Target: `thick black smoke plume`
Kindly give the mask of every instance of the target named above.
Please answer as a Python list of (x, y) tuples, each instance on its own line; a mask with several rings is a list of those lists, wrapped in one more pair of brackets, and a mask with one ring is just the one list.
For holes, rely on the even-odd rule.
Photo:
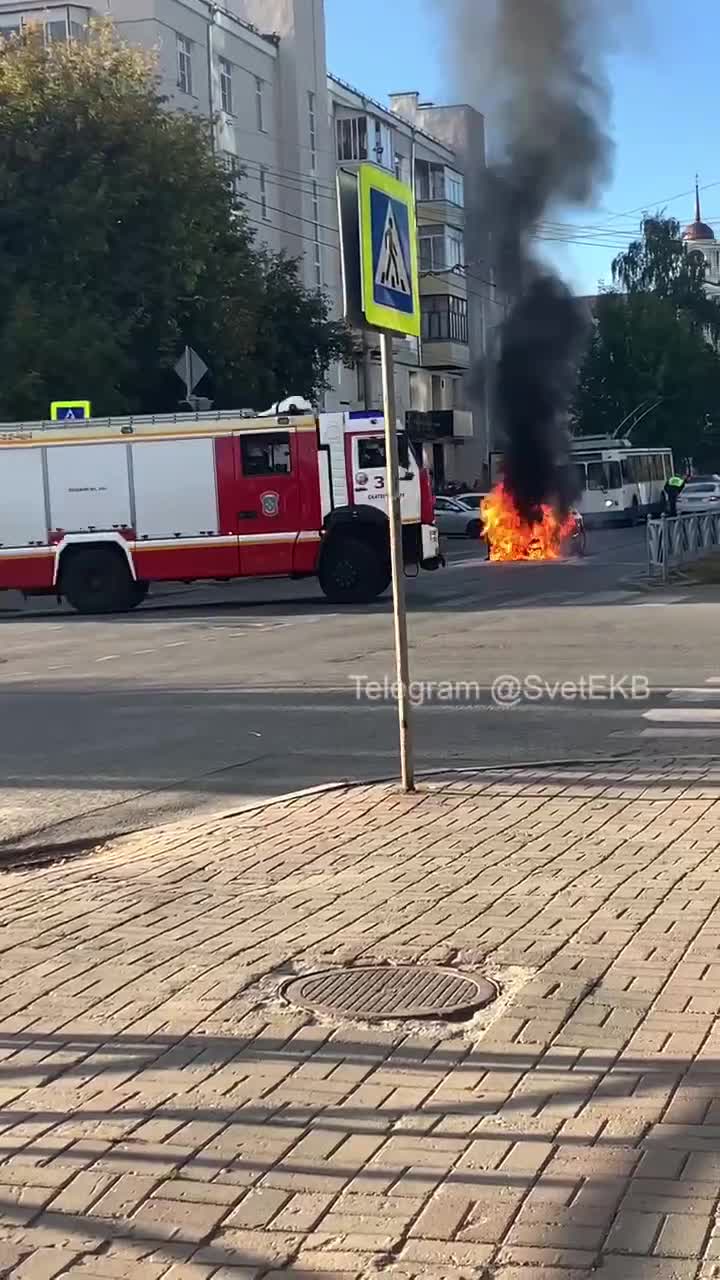
[(455, 23), (456, 46), (463, 91), (477, 107), (490, 104), (489, 122), (498, 158), (488, 171), (482, 202), (486, 259), (470, 272), (483, 277), (490, 262), (495, 267), (497, 287), (509, 306), (491, 367), (476, 370), (477, 381), (489, 377), (496, 410), (504, 434), (505, 482), (523, 516), (531, 518), (543, 502), (565, 508), (573, 496), (569, 486), (567, 414), (588, 333), (583, 310), (554, 271), (538, 257), (536, 237), (542, 222), (563, 206), (588, 204), (609, 175), (612, 147), (601, 122), (607, 117), (608, 97), (601, 71), (602, 57), (609, 47), (616, 0), (444, 0), (446, 13)]

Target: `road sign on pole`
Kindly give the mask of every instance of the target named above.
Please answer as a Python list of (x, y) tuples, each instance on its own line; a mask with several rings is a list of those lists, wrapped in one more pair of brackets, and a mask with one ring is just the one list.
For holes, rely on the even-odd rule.
[(176, 374), (185, 385), (186, 389), (186, 397), (188, 401), (194, 390), (208, 370), (207, 366), (200, 356), (190, 347), (186, 345), (183, 353), (174, 367)]
[(91, 403), (87, 400), (75, 400), (71, 401), (57, 401), (51, 403), (51, 421), (65, 421), (84, 420), (91, 417)]
[(362, 307), (367, 324), (383, 330), (416, 337), (420, 335), (420, 311), (414, 194), (411, 187), (370, 163), (359, 166), (358, 177)]
[(363, 163), (356, 172), (340, 170), (337, 179), (343, 289), (346, 316), (356, 327), (380, 329), (390, 552), (391, 561), (402, 786), (406, 792), (415, 790), (412, 730), (402, 529), (392, 333), (420, 336), (420, 311), (414, 195), (411, 188), (376, 166)]

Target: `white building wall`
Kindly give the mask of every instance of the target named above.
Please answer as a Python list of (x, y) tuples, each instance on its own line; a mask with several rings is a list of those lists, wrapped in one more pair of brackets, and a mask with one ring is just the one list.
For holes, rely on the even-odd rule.
[[(392, 111), (327, 74), (324, 0), (228, 0), (222, 10), (209, 0), (95, 0), (81, 10), (50, 0), (38, 18), (38, 0), (0, 0), (0, 27), (12, 25), (21, 13), (32, 13), (34, 20), (48, 21), (58, 12), (85, 22), (92, 13), (108, 13), (122, 37), (156, 52), (161, 90), (170, 108), (216, 118), (211, 134), (216, 151), (240, 170), (239, 186), (246, 199), (248, 216), (259, 242), (298, 259), (304, 286), (325, 290), (335, 316), (341, 313), (341, 279), (335, 184), (338, 160), (336, 125), (338, 118), (366, 118), (367, 156), (407, 182), (413, 180), (418, 159), (462, 171), (469, 108), (431, 108), (419, 102), (417, 93), (392, 97)], [(467, 400), (462, 369), (440, 370), (423, 366), (423, 341), (398, 340), (395, 344), (398, 413), (403, 419), (407, 410), (463, 409)], [(333, 368), (324, 408), (379, 408), (382, 402), (378, 338), (369, 334), (364, 357), (355, 368)], [(467, 285), (459, 275), (425, 283), (424, 290), (462, 295)], [(192, 84), (183, 86), (179, 75), (178, 37), (188, 42)], [(483, 312), (474, 308), (470, 342), (476, 356), (484, 342)], [(230, 67), (232, 103), (224, 110), (221, 59)], [(458, 446), (448, 443), (448, 465)]]
[[(277, 44), (254, 32), (236, 15), (218, 9), (205, 0), (111, 0), (110, 14), (122, 37), (155, 51), (158, 60), (162, 91), (170, 107), (216, 118), (213, 135), (217, 152), (234, 157), (243, 173), (238, 183), (247, 200), (249, 217), (258, 238), (274, 250), (288, 247), (281, 220), (271, 206), (277, 204), (269, 189), (269, 180), (278, 168), (278, 123), (275, 93), (279, 61)], [(190, 40), (191, 92), (183, 92), (178, 73), (178, 36)], [(229, 64), (231, 75), (231, 113), (223, 110), (221, 83), (221, 58)], [(258, 104), (258, 86), (261, 90), (262, 106), (261, 120)]]
[(274, 204), (284, 212), (277, 216), (288, 252), (301, 260), (304, 283), (309, 288), (325, 288), (336, 306), (340, 298), (340, 266), (335, 189), (335, 161), (330, 139), (323, 0), (233, 0), (237, 12), (264, 32), (279, 35), (275, 81), (277, 161), (269, 181)]

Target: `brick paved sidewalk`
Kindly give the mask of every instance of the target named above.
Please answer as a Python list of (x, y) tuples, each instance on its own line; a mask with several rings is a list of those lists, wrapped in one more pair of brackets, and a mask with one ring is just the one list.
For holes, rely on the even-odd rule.
[[(677, 763), (644, 768), (634, 764), (474, 775), (438, 781), (409, 798), (380, 785), (307, 796), (231, 818), (186, 823), (127, 838), (76, 864), (3, 875), (0, 935), (0, 1273), (31, 1280), (108, 1278), (199, 1280), (274, 1276), (404, 1280), (587, 1280), (597, 1268), (601, 1280), (707, 1280), (720, 1274), (720, 1028), (720, 767)], [(496, 974), (503, 994), (497, 1008), (472, 1022), (365, 1027), (321, 1022), (279, 1001), (279, 978), (311, 965), (371, 960), (433, 960)]]

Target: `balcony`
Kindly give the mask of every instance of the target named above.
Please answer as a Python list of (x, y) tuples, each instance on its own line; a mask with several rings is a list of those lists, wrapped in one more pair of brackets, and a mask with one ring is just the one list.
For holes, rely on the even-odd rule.
[(9, 10), (0, 14), (0, 37), (9, 37), (31, 27), (42, 30), (44, 41), (48, 43), (58, 40), (80, 40), (86, 38), (89, 18), (91, 11), (84, 6), (76, 6), (64, 4), (50, 4), (40, 8), (24, 8), (15, 12)]
[(418, 443), (447, 439), (465, 439), (473, 435), (472, 412), (465, 410), (447, 409), (426, 411), (408, 410), (405, 415), (407, 432), (411, 440)]
[[(465, 267), (465, 246), (463, 232), (456, 227), (439, 224), (430, 225), (423, 223), (418, 229), (419, 263), (421, 282), (423, 277), (441, 277), (451, 273), (456, 284), (464, 277)], [(447, 284), (443, 285), (441, 280), (440, 287), (447, 288)]]
[(454, 224), (460, 228), (464, 225), (464, 181), (462, 175), (447, 167), (419, 160), (415, 167), (415, 190), (419, 216), (425, 224)]
[(349, 114), (336, 115), (335, 125), (336, 133), (336, 156), (338, 163), (345, 165), (371, 161), (391, 172), (395, 172), (395, 159), (391, 129), (379, 119), (369, 115)]
[(421, 304), (423, 364), (429, 368), (458, 369), (465, 370), (470, 364), (467, 300), (459, 296), (441, 294), (422, 295)]

